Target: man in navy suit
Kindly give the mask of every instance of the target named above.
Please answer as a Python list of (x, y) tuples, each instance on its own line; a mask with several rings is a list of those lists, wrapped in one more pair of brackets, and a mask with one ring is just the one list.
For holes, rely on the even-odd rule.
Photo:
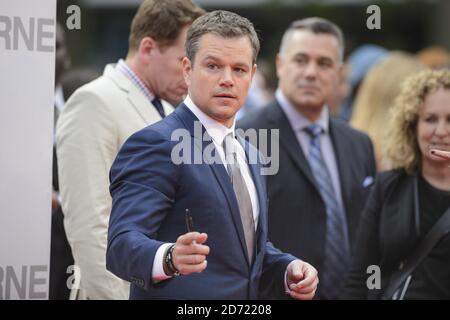
[(283, 36), (276, 62), (279, 85), (274, 101), (267, 107), (246, 116), (237, 125), (245, 130), (251, 128), (276, 133), (279, 146), (269, 145), (266, 150), (270, 155), (274, 150), (279, 151), (279, 171), (267, 178), (268, 195), (270, 200), (268, 212), (269, 237), (278, 248), (299, 256), (310, 262), (318, 269), (321, 279), (316, 298), (335, 299), (339, 296), (342, 282), (350, 264), (352, 248), (360, 215), (364, 207), (375, 172), (375, 163), (372, 144), (368, 136), (331, 117), (326, 103), (338, 86), (339, 73), (342, 68), (344, 49), (343, 35), (339, 27), (329, 21), (319, 18), (306, 18), (292, 23)]
[[(313, 299), (318, 282), (317, 272), (311, 265), (273, 247), (267, 238), (267, 199), (265, 183), (260, 163), (249, 161), (249, 156), (257, 150), (234, 135), (235, 115), (244, 102), (256, 68), (255, 62), (259, 48), (259, 41), (252, 24), (246, 19), (228, 11), (213, 11), (196, 20), (187, 34), (186, 56), (182, 61), (185, 79), (188, 86), (188, 96), (173, 113), (161, 121), (138, 132), (129, 138), (117, 156), (110, 173), (111, 184), (110, 189), (113, 201), (108, 238), (107, 269), (131, 284), (130, 299), (257, 299), (260, 287), (279, 293), (286, 293), (296, 299)], [(193, 231), (186, 221), (186, 208), (191, 213)]]

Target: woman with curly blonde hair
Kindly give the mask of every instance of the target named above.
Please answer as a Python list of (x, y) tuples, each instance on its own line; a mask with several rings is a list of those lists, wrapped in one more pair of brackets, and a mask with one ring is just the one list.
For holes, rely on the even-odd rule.
[(362, 83), (355, 100), (352, 117), (350, 121), (351, 126), (368, 134), (373, 142), (377, 164), (377, 169), (381, 171), (387, 169), (383, 152), (384, 148), (383, 143), (386, 131), (386, 124), (389, 118), (389, 111), (392, 109), (395, 99), (399, 94), (403, 81), (409, 76), (421, 71), (425, 68), (415, 57), (407, 53), (398, 51), (392, 51), (383, 60), (375, 65), (367, 74)]
[[(386, 145), (386, 158), (393, 169), (379, 174), (361, 219), (357, 237), (353, 266), (348, 277), (343, 298), (380, 299), (450, 299), (450, 225), (439, 235), (438, 240), (421, 260), (412, 258), (425, 237), (438, 221), (441, 226), (448, 224), (450, 212), (450, 171), (447, 160), (437, 155), (445, 156), (450, 150), (450, 70), (433, 71), (425, 70), (409, 78), (405, 82), (392, 110)], [(381, 282), (373, 289), (368, 289), (368, 266), (378, 266), (381, 273)]]

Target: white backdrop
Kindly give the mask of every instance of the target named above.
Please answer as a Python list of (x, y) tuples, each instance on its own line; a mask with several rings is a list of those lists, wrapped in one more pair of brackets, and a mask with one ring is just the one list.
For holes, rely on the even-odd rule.
[(0, 299), (48, 299), (48, 278), (50, 255), (51, 201), (51, 169), (53, 136), (54, 74), (54, 38), (56, 15), (56, 0), (0, 0), (0, 7)]

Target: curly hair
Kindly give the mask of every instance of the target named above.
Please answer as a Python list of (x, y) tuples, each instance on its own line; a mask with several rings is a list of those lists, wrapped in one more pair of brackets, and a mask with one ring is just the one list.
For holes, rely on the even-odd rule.
[(446, 69), (438, 70), (429, 70), (427, 69), (409, 77), (403, 84), (400, 94), (395, 100), (395, 104), (390, 113), (390, 119), (386, 141), (386, 159), (392, 169), (396, 169), (401, 168), (411, 174), (420, 170), (421, 163), (421, 154), (417, 139), (417, 131), (418, 115), (421, 108), (427, 95), (441, 88), (450, 89), (450, 70)]
[(352, 116), (350, 122), (351, 126), (368, 134), (373, 142), (377, 166), (379, 170), (387, 169), (384, 157), (384, 145), (386, 130), (386, 124), (389, 118), (389, 112), (393, 107), (395, 99), (399, 94), (401, 90), (401, 85), (408, 77), (417, 73), (426, 68), (420, 62), (408, 53), (397, 51), (389, 53), (385, 58), (370, 69), (362, 82), (361, 86), (355, 99)]

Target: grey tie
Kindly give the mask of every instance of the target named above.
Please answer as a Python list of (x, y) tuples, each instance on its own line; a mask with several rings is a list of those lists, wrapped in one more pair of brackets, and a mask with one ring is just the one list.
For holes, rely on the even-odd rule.
[(231, 133), (225, 137), (223, 144), (228, 172), (235, 193), (239, 208), (241, 220), (242, 221), (248, 255), (250, 263), (252, 263), (255, 249), (255, 226), (250, 195), (247, 188), (237, 161), (236, 144), (237, 143)]

